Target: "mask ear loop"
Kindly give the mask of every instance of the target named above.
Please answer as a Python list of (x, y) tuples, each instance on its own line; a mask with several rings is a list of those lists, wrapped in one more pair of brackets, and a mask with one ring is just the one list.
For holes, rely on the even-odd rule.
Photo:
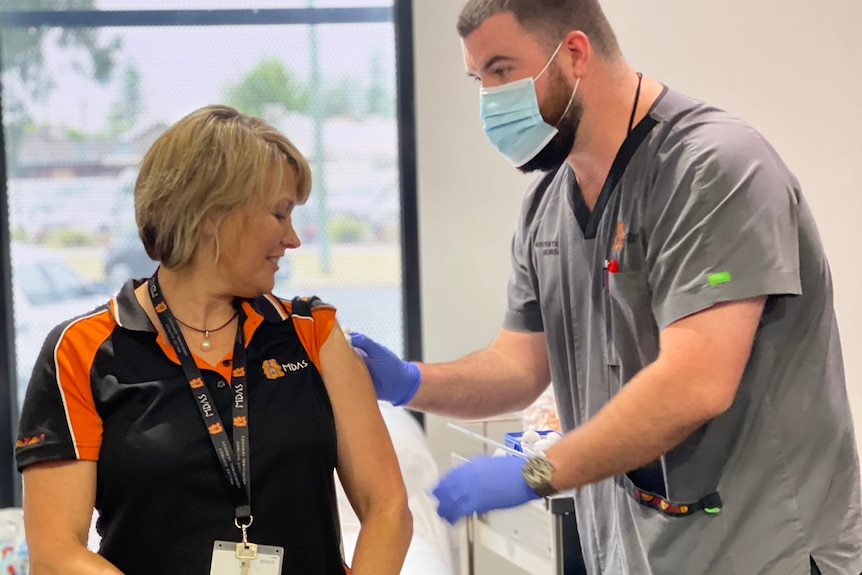
[(563, 39), (560, 42), (552, 54), (552, 55), (543, 68), (533, 79), (534, 81), (539, 79), (545, 72), (547, 70), (561, 48), (563, 43)]
[(576, 94), (580, 81), (580, 77), (578, 77), (571, 95), (567, 105), (563, 113), (558, 121), (554, 126), (555, 128), (559, 126), (560, 122), (565, 118), (570, 108)]
[[(566, 116), (576, 95), (580, 80), (580, 77), (578, 77), (571, 95), (566, 107), (558, 122), (554, 125), (554, 129), (558, 127), (560, 123)], [(547, 70), (560, 50), (564, 41), (565, 40), (561, 40), (544, 67), (537, 76), (533, 78), (534, 81), (538, 80)]]

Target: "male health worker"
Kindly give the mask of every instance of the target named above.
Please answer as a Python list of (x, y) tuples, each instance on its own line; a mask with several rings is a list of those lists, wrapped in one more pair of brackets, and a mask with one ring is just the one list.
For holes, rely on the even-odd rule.
[(507, 309), (499, 335), (489, 347), (447, 364), (406, 363), (362, 334), (352, 334), (354, 346), (363, 353), (380, 398), (416, 409), (462, 418), (485, 417), (526, 407), (553, 381), (565, 437), (545, 453), (529, 459), (480, 457), (447, 473), (435, 490), (441, 515), (452, 522), (468, 514), (513, 506), (563, 490), (573, 490), (582, 547), (588, 572), (594, 575), (809, 575), (855, 575), (862, 572), (862, 515), (859, 468), (834, 310), (830, 271), (813, 218), (793, 175), (764, 137), (741, 120), (639, 74), (626, 62), (597, 0), (469, 0), (458, 21), (467, 71), (478, 80), (483, 127), (492, 143), (521, 171), (540, 173), (525, 195), (513, 242)]

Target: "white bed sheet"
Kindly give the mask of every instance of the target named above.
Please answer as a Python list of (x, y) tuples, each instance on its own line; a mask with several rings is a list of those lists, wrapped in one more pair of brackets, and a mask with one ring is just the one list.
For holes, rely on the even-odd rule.
[[(393, 442), (408, 494), (408, 503), (413, 516), (414, 533), (401, 575), (453, 575), (457, 573), (458, 558), (457, 533), (453, 528), (436, 514), (436, 501), (429, 493), (439, 479), (439, 469), (430, 450), (423, 430), (413, 415), (404, 408), (395, 407), (388, 403), (380, 402), (379, 406)], [(336, 480), (339, 509), (341, 518), (345, 556), (350, 564), (359, 530), (359, 522), (349, 503), (340, 483)]]

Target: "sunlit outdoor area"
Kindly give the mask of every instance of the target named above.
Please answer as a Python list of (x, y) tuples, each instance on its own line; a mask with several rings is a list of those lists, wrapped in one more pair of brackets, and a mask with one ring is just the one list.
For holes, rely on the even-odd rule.
[[(5, 133), (19, 403), (43, 339), (58, 321), (87, 311), (111, 298), (127, 278), (147, 278), (157, 266), (145, 254), (135, 226), (133, 192), (139, 161), (154, 139), (169, 125), (200, 106), (219, 102), (268, 120), (292, 140), (312, 163), (314, 186), (309, 202), (294, 212), (294, 223), (303, 245), (282, 258), (274, 292), (281, 297), (316, 295), (338, 307), (341, 324), (367, 333), (394, 350), (403, 349), (400, 207), (394, 34), (392, 21), (362, 21), (351, 23), (236, 25), (226, 20), (223, 25), (190, 26), (154, 25), (5, 27), (2, 34), (3, 113)], [(19, 0), (5, 10), (173, 10), (176, 2), (72, 0)], [(391, 2), (279, 2), (259, 3), (256, 8), (389, 7)], [(183, 2), (183, 10), (248, 8), (236, 2)]]

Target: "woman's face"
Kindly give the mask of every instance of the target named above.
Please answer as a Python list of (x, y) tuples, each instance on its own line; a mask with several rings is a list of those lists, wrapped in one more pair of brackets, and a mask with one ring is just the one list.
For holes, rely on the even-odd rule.
[(217, 266), (220, 283), (225, 283), (232, 295), (247, 298), (271, 292), (274, 286), (274, 277), (279, 268), (278, 264), (286, 249), (296, 249), (301, 243), (291, 223), (292, 212), (296, 204), (296, 180), (294, 170), (285, 165), (281, 188), (265, 201), (261, 200), (253, 201), (241, 211), (224, 219), (219, 231), (220, 255)]

